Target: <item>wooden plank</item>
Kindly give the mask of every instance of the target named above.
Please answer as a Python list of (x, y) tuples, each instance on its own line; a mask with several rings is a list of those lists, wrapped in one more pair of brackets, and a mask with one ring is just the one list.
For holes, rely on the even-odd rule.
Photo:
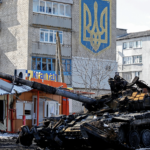
[(64, 83), (64, 77), (63, 72), (62, 63), (61, 50), (60, 41), (59, 34), (57, 31), (56, 36), (56, 38), (58, 50), (58, 53), (59, 65), (60, 72), (61, 82)]
[(56, 54), (55, 67), (56, 80), (58, 83), (58, 41), (56, 37)]

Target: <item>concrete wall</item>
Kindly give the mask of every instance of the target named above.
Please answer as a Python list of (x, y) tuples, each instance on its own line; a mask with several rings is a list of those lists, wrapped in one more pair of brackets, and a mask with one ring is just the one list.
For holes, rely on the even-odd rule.
[[(29, 45), (28, 50), (29, 54), (28, 61), (28, 69), (31, 69), (32, 56), (46, 57), (55, 58), (56, 48), (56, 44), (52, 43), (46, 43), (40, 42), (40, 28), (47, 29), (63, 31), (63, 44), (61, 44), (62, 55), (64, 59), (71, 59), (71, 32), (69, 31), (65, 31), (67, 30), (63, 28), (66, 26), (66, 28), (70, 29), (71, 27), (71, 19), (69, 18), (56, 16), (46, 15), (48, 14), (33, 13), (33, 0), (30, 1), (29, 17), (30, 15), (29, 22), (29, 40), (28, 38)], [(71, 0), (67, 2), (71, 3)], [(34, 26), (33, 24), (34, 22)]]
[[(74, 4), (72, 6), (72, 31), (73, 29), (72, 36), (72, 55), (75, 56), (80, 56), (82, 52), (83, 54), (88, 53), (90, 55), (95, 55), (95, 57), (111, 60), (116, 60), (116, 0), (112, 0), (111, 11), (112, 9), (111, 18), (111, 46), (110, 48), (106, 50), (101, 53), (101, 52), (97, 54), (90, 52), (90, 50), (85, 49), (80, 43), (80, 35), (80, 6), (79, 4), (80, 0), (74, 0)], [(92, 18), (94, 18), (94, 14), (92, 14)], [(92, 0), (91, 2), (93, 2)], [(98, 21), (99, 23), (99, 20)]]
[[(47, 55), (47, 57), (54, 57), (55, 59), (56, 49), (56, 44), (52, 43), (46, 43), (40, 42), (40, 28), (38, 28), (30, 27), (30, 32), (31, 30), (30, 34), (32, 38), (31, 42), (33, 43), (31, 43), (32, 51), (31, 49), (32, 54), (30, 54), (36, 56), (33, 54), (40, 54), (41, 56), (43, 55)], [(63, 31), (63, 44), (61, 44), (61, 49), (63, 58), (64, 57), (72, 59), (71, 58), (71, 32), (67, 32)], [(54, 28), (49, 28), (52, 29)], [(61, 29), (60, 30), (61, 32)]]
[(14, 69), (27, 69), (28, 53), (28, 22), (29, 16), (28, 12), (29, 6), (29, 0), (23, 1), (25, 0), (16, 0), (12, 1), (8, 0), (4, 0), (0, 7), (0, 15), (1, 23), (0, 42), (0, 68), (1, 72), (12, 74), (14, 73)]
[(71, 29), (71, 18), (63, 17), (48, 15), (37, 13), (33, 13), (33, 20), (32, 24), (38, 26), (47, 26), (51, 27), (60, 28)]
[[(149, 86), (150, 84), (150, 77), (149, 79), (150, 71), (149, 73), (150, 68), (150, 64), (149, 60), (150, 54), (150, 36), (146, 36), (148, 37), (134, 38), (135, 39), (121, 40), (117, 41), (117, 45), (116, 50), (117, 48), (116, 52), (117, 51), (116, 55), (116, 59), (118, 62), (118, 71), (121, 72), (130, 72), (135, 73), (133, 72), (138, 71), (142, 72), (141, 76), (141, 80), (144, 80)], [(136, 55), (142, 55), (142, 64), (123, 65), (123, 57), (128, 56), (133, 56)], [(136, 48), (123, 50), (123, 46), (122, 48), (124, 42), (137, 41), (140, 40), (142, 41), (142, 48)], [(134, 75), (133, 73), (132, 75)]]
[[(37, 41), (36, 43), (34, 42), (32, 46), (32, 53), (35, 54), (39, 54), (43, 55), (43, 54), (55, 57), (56, 53), (56, 45), (54, 44), (38, 43)], [(61, 46), (62, 56), (67, 57), (69, 57), (70, 59), (71, 55), (71, 47), (67, 47)]]
[[(97, 59), (102, 59), (102, 61), (113, 60), (115, 63), (116, 59), (116, 0), (111, 1), (111, 16), (110, 14), (111, 22), (111, 36), (110, 41), (111, 39), (111, 44), (110, 48), (104, 51), (102, 51), (98, 53), (94, 53), (88, 48), (90, 47), (83, 47), (83, 46), (80, 42), (80, 38), (82, 38), (80, 35), (80, 31), (82, 24), (80, 24), (80, 2), (83, 2), (79, 0), (74, 0), (74, 3), (72, 7), (72, 44), (72, 56), (75, 57), (83, 57), (88, 58), (91, 62), (92, 60), (92, 58)], [(85, 88), (81, 85), (77, 85), (76, 82), (80, 82), (79, 77), (74, 74), (74, 68), (78, 68), (75, 66), (73, 61), (73, 67), (72, 65), (73, 71), (72, 69), (73, 75), (73, 82), (72, 84), (74, 88), (81, 88), (79, 87)], [(78, 64), (79, 69), (83, 64)], [(94, 12), (92, 15), (92, 18), (94, 18)], [(89, 1), (90, 3), (95, 2), (93, 1)], [(116, 65), (116, 68), (113, 70), (115, 71), (117, 67)], [(98, 19), (97, 21), (99, 22), (100, 20)], [(82, 69), (81, 69), (81, 70), (85, 71)], [(101, 71), (104, 72), (104, 70)], [(82, 13), (82, 10), (81, 11)], [(106, 88), (107, 90), (107, 87)]]
[[(74, 4), (72, 6), (72, 50), (72, 56), (76, 58), (78, 57), (79, 59), (86, 58), (92, 63), (92, 59), (100, 59), (102, 60), (102, 64), (104, 64), (105, 61), (109, 60), (115, 63), (116, 59), (116, 0), (112, 0), (111, 11), (112, 11), (110, 16), (111, 20), (111, 44), (110, 48), (102, 52), (100, 52), (96, 54), (90, 51), (93, 49), (86, 46), (82, 46), (80, 37), (80, 28), (82, 24), (80, 24), (80, 4), (81, 0), (74, 0)], [(84, 73), (86, 67), (87, 68), (89, 67), (85, 65), (82, 65), (85, 63), (79, 63), (81, 62), (76, 60), (77, 63), (74, 62), (74, 60), (72, 60), (72, 87), (77, 90), (85, 91), (89, 91), (88, 90), (83, 83), (83, 80), (87, 80), (87, 83), (89, 83), (88, 79), (85, 78), (87, 77), (81, 76), (83, 77), (82, 79), (78, 76), (77, 69), (80, 69), (81, 74)], [(70, 110), (70, 113), (75, 112), (79, 112), (83, 111), (82, 103), (71, 100), (72, 106), (72, 110)], [(103, 85), (98, 87), (101, 88), (102, 88), (100, 94), (110, 93), (109, 92), (109, 91), (105, 89), (110, 89), (107, 84), (107, 79), (109, 78), (106, 78), (106, 80), (102, 80), (104, 81), (100, 83)], [(96, 1), (91, 0), (87, 0), (87, 2), (92, 3)], [(114, 73), (117, 68), (117, 65), (116, 68), (113, 70), (114, 72), (111, 74), (113, 77), (113, 73)], [(105, 67), (101, 70), (101, 74), (102, 72), (104, 73)], [(91, 15), (93, 20), (94, 20), (94, 13)], [(92, 73), (88, 68), (87, 75), (88, 73)], [(92, 65), (98, 65), (98, 63), (96, 63)], [(101, 20), (97, 20), (99, 24), (100, 21)], [(94, 76), (94, 72), (93, 71), (93, 76)], [(93, 88), (96, 87), (95, 85)], [(93, 8), (88, 8), (91, 9)], [(77, 74), (74, 73), (76, 72)]]
[[(109, 90), (110, 88), (109, 83), (108, 85), (108, 80), (109, 78), (113, 78), (117, 69), (117, 65), (116, 61), (111, 60), (97, 59), (93, 58), (89, 58), (73, 57), (72, 60), (72, 86), (75, 88), (82, 88), (86, 90), (89, 88), (92, 89), (99, 89), (97, 90), (104, 89)], [(108, 68), (109, 66), (110, 68), (110, 69)]]

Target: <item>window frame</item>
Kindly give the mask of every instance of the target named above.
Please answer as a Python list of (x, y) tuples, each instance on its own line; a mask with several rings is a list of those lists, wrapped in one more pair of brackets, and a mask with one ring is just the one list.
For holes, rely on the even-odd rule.
[[(51, 73), (55, 74), (55, 63), (53, 63), (53, 60), (55, 60), (55, 58), (41, 57), (32, 56), (32, 60), (31, 67), (33, 68), (31, 68), (33, 71), (47, 73)], [(63, 74), (66, 75), (70, 75), (71, 77), (72, 73), (72, 69), (71, 71), (72, 67), (72, 60), (70, 59), (63, 59), (61, 60), (65, 60), (65, 72), (63, 69)], [(42, 65), (42, 59), (46, 59), (46, 70), (43, 70)], [(51, 60), (51, 70), (52, 71), (48, 70), (48, 64), (49, 64), (48, 60)], [(37, 62), (40, 62), (41, 64), (40, 69), (42, 70), (37, 70)], [(36, 66), (34, 70), (32, 65), (33, 63), (33, 58), (37, 59), (34, 61), (36, 62), (35, 64)], [(67, 66), (69, 63), (70, 65), (70, 71), (68, 71)], [(39, 58), (40, 58), (40, 61), (36, 60)], [(67, 62), (68, 60), (69, 62), (70, 63)], [(53, 66), (54, 64), (54, 68)], [(60, 72), (59, 73), (60, 75)]]
[[(57, 31), (59, 32), (59, 36), (62, 35), (62, 44), (60, 40), (60, 43), (62, 46), (63, 44), (63, 31), (56, 30), (46, 29), (40, 28), (39, 35), (39, 41), (42, 43), (51, 43), (56, 44), (55, 40), (55, 36)], [(50, 31), (53, 31), (53, 42), (50, 42), (50, 35), (52, 32)], [(41, 41), (41, 32), (44, 32), (44, 41)], [(48, 42), (46, 41), (45, 40), (45, 33), (48, 33)], [(49, 30), (47, 31), (40, 31), (43, 29), (44, 30)], [(60, 34), (60, 32), (61, 32), (61, 33)]]
[[(142, 40), (135, 40), (137, 41), (133, 41), (123, 42), (123, 50), (134, 49), (138, 49), (142, 48)], [(138, 42), (140, 42), (140, 46), (138, 48), (137, 43)], [(132, 43), (132, 47), (130, 47), (130, 43)], [(126, 48), (125, 49), (124, 44), (126, 44)]]
[[(71, 6), (71, 4), (66, 4), (57, 2), (53, 2), (49, 1), (52, 3), (52, 12), (51, 13), (47, 13), (46, 10), (47, 2), (50, 2), (48, 1), (39, 0), (39, 2), (38, 11), (34, 11), (32, 7), (32, 9), (34, 13), (38, 13), (50, 15), (57, 16), (65, 17), (70, 18), (72, 17)], [(58, 14), (53, 14), (53, 3), (57, 3), (58, 5)], [(40, 2), (44, 2), (45, 3), (44, 12), (40, 12)], [(60, 5), (64, 5), (64, 15), (60, 15)], [(69, 5), (70, 7), (70, 16), (66, 15), (66, 6)]]
[[(131, 65), (131, 64), (142, 64), (142, 55), (125, 56), (125, 57), (123, 57), (123, 65)], [(136, 59), (138, 59), (138, 62), (134, 63), (135, 62), (135, 57), (136, 57)], [(125, 59), (128, 59), (128, 60), (126, 60), (127, 63), (124, 63), (125, 62)], [(141, 62), (140, 62), (140, 58), (141, 58)], [(130, 60), (129, 58), (131, 58), (131, 61)], [(131, 63), (130, 63), (131, 62)]]

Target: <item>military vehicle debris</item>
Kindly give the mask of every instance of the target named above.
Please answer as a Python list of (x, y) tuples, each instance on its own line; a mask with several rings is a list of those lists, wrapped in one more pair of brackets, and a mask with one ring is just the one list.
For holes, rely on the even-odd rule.
[(11, 81), (15, 81), (16, 84), (23, 84), (39, 90), (44, 91), (48, 93), (56, 94), (70, 98), (82, 102), (88, 112), (83, 114), (73, 114), (68, 116), (62, 115), (46, 118), (42, 125), (33, 127), (29, 130), (28, 126), (23, 126), (18, 139), (17, 138), (17, 143), (20, 143), (25, 146), (30, 146), (34, 140), (37, 145), (42, 148), (57, 149), (70, 149), (76, 148), (80, 149), (84, 147), (88, 147), (98, 149), (101, 147), (105, 148), (110, 147), (116, 149), (129, 149), (146, 148), (150, 147), (150, 98), (149, 94), (150, 90), (150, 87), (142, 81), (140, 81), (138, 77), (135, 77), (133, 81), (129, 83), (118, 75), (108, 80), (111, 90), (111, 94), (101, 95), (94, 98), (90, 98), (77, 94), (66, 91), (60, 88), (56, 88), (38, 83), (25, 80), (15, 77), (1, 73), (0, 72), (0, 77)]

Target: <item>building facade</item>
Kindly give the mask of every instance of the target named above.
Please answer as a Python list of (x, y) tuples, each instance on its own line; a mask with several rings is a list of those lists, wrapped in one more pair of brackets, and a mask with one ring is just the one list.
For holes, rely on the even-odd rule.
[[(5, 73), (14, 74), (14, 69), (24, 69), (47, 73), (55, 73), (56, 32), (59, 31), (62, 55), (62, 60), (65, 82), (70, 87), (77, 90), (81, 90), (90, 89), (96, 92), (97, 88), (94, 84), (91, 88), (91, 84), (90, 80), (101, 87), (101, 93), (106, 93), (110, 90), (107, 81), (110, 76), (114, 76), (117, 67), (116, 64), (116, 13), (116, 0), (108, 0), (104, 1), (100, 0), (25, 0), (13, 0), (15, 1), (6, 0), (1, 3), (0, 8), (1, 31), (0, 32), (0, 70)], [(95, 76), (94, 82), (90, 79), (84, 80), (84, 74), (88, 72), (92, 72), (93, 69), (93, 73), (89, 75), (91, 79)], [(98, 81), (95, 80), (99, 74), (95, 72), (101, 72), (102, 76)], [(80, 67), (85, 65), (89, 70), (85, 69)], [(92, 67), (90, 66), (99, 66), (99, 69)], [(101, 66), (96, 63), (101, 61)], [(83, 72), (79, 74), (79, 70), (83, 70)], [(79, 63), (81, 59), (83, 63)], [(100, 85), (99, 80), (102, 80)], [(86, 65), (88, 61), (90, 64)]]
[(142, 80), (149, 84), (150, 84), (149, 73), (149, 69), (150, 65), (148, 60), (150, 53), (149, 55), (150, 47), (149, 49), (150, 41), (150, 31), (142, 31), (144, 32), (129, 33), (125, 32), (117, 37), (117, 44), (116, 51), (117, 51), (116, 55), (116, 59), (118, 63), (118, 72), (120, 72), (120, 75), (128, 81), (130, 82), (135, 78), (133, 77), (137, 76)]

